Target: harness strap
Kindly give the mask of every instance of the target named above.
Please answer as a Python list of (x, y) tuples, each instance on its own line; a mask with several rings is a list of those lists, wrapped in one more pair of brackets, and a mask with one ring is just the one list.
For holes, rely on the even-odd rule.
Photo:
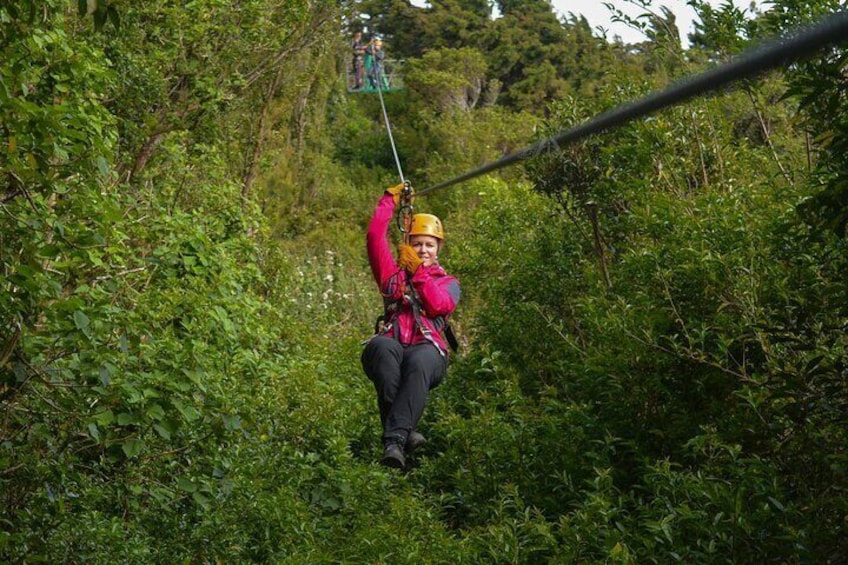
[(452, 327), (449, 322), (445, 320), (444, 334), (447, 341), (453, 352), (457, 352), (459, 348), (459, 343), (455, 334), (452, 329)]
[[(420, 317), (421, 303), (416, 290), (410, 280), (408, 286), (410, 293), (409, 297), (415, 319), (426, 339), (432, 343), (439, 351), (442, 356), (445, 356), (445, 352), (432, 337), (430, 329), (426, 327)], [(441, 329), (448, 344), (453, 351), (457, 352), (459, 348), (459, 344), (457, 339), (447, 318), (440, 316), (434, 320), (441, 320), (444, 325)], [(409, 276), (407, 273), (407, 280)]]
[(410, 294), (406, 295), (412, 307), (414, 317), (417, 326), (427, 341), (429, 341), (439, 352), (442, 357), (446, 357), (446, 353), (433, 337), (430, 329), (426, 326), (421, 318), (421, 308), (414, 287), (409, 283)]
[[(403, 296), (411, 306), (416, 325), (426, 340), (434, 346), (442, 357), (446, 357), (446, 352), (433, 337), (431, 329), (425, 324), (422, 318), (422, 309), (421, 301), (407, 273), (403, 271), (405, 275), (401, 281)], [(394, 301), (385, 300), (384, 313), (376, 318), (374, 330), (375, 336), (390, 331), (395, 339), (399, 339), (399, 326), (391, 321), (397, 313), (400, 300)], [(444, 336), (449, 346), (454, 352), (458, 351), (459, 344), (449, 322), (445, 317), (440, 316), (434, 319), (438, 324), (439, 320), (444, 324), (440, 330), (444, 332)], [(369, 339), (362, 343), (368, 343)]]

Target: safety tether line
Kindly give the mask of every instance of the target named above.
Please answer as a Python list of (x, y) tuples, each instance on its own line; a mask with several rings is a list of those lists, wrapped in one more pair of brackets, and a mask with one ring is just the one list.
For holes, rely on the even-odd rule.
[(377, 70), (375, 74), (377, 85), (377, 89), (384, 119), (395, 161), (400, 178), (400, 182), (403, 183), (405, 179), (395, 144), (388, 115), (382, 94), (382, 66), (377, 64)]
[(562, 144), (570, 143), (589, 136), (621, 125), (636, 118), (645, 116), (665, 107), (680, 103), (701, 94), (717, 90), (733, 82), (754, 76), (787, 63), (798, 60), (814, 53), (823, 47), (845, 41), (848, 37), (848, 12), (839, 12), (825, 19), (821, 22), (792, 37), (772, 41), (763, 46), (749, 50), (735, 60), (713, 69), (675, 83), (666, 89), (636, 101), (620, 105), (580, 125), (560, 132), (551, 137), (456, 177), (415, 192), (418, 196), (456, 184), (499, 169), (520, 161), (552, 151)]

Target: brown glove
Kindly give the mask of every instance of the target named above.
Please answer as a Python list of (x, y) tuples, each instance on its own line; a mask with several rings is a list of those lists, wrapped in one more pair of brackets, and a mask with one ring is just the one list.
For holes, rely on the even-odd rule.
[(423, 261), (418, 255), (414, 248), (407, 244), (400, 244), (398, 247), (398, 265), (411, 274), (414, 274), (415, 272), (423, 262)]
[[(395, 206), (399, 205), (402, 197), (405, 186), (405, 183), (401, 183), (387, 189), (385, 192), (392, 195), (394, 200)], [(410, 205), (412, 201), (412, 196), (410, 194)]]

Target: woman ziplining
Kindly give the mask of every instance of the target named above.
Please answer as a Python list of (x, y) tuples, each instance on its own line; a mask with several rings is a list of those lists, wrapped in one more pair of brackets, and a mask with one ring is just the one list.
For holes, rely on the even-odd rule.
[(454, 311), (461, 295), (458, 279), (447, 274), (438, 262), (438, 254), (444, 245), (445, 237), (441, 221), (431, 214), (414, 214), (404, 232), (404, 242), (399, 245), (397, 260), (392, 256), (387, 232), (397, 207), (411, 209), (411, 190), (406, 182), (386, 190), (378, 202), (369, 225), (366, 239), (369, 263), (385, 304), (384, 324), (367, 343), (361, 357), (363, 369), (375, 387), (382, 426), (383, 454), (380, 463), (393, 468), (405, 468), (405, 456), (427, 440), (415, 430), (425, 408), (431, 390), (440, 384), (446, 375), (449, 358), (446, 335), (447, 319)]
[[(425, 408), (430, 390), (439, 385), (446, 375), (449, 357), (446, 341), (455, 349), (457, 343), (446, 320), (455, 309), (460, 297), (460, 287), (456, 278), (447, 274), (438, 262), (438, 255), (444, 244), (445, 237), (441, 221), (432, 214), (412, 214), (413, 189), (405, 179), (380, 86), (381, 69), (376, 67), (377, 90), (388, 136), (401, 183), (385, 191), (376, 206), (366, 236), (367, 252), (370, 266), (384, 302), (383, 326), (375, 327), (375, 334), (368, 342), (361, 356), (363, 369), (375, 388), (382, 427), (383, 454), (380, 463), (393, 468), (405, 468), (407, 455), (427, 440), (415, 430)], [(387, 233), (396, 210), (404, 241), (398, 247), (397, 261), (392, 255)]]

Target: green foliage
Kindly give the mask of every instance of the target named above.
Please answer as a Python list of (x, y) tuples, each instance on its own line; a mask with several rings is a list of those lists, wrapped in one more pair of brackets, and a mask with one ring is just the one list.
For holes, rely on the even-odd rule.
[[(0, 7), (0, 492), (0, 560), (7, 562), (541, 563), (836, 562), (845, 554), (846, 478), (846, 243), (841, 190), (845, 184), (844, 55), (836, 48), (821, 58), (536, 158), (528, 166), (415, 201), (417, 208), (442, 215), (449, 235), (442, 263), (463, 282), (463, 300), (454, 320), (464, 345), (418, 427), (429, 439), (404, 474), (379, 467), (379, 422), (372, 388), (357, 361), (381, 302), (364, 257), (363, 233), (378, 195), (398, 178), (377, 98), (346, 98), (334, 57), (344, 51), (337, 2), (215, 1), (142, 5), (108, 2), (64, 3), (43, 0)], [(432, 49), (409, 65), (411, 90), (385, 97), (402, 163), (417, 188), (478, 166), (646, 92), (714, 57), (732, 54), (750, 41), (836, 9), (833, 2), (780, 2), (752, 23), (735, 7), (692, 2), (702, 12), (698, 47), (683, 53), (673, 42), (668, 14), (646, 21), (649, 40), (637, 49), (603, 45), (582, 20), (556, 22), (546, 2), (500, 2), (502, 20), (488, 21), (488, 4), (474, 0), (414, 8), (404, 1), (359, 3), (411, 39), (417, 25)], [(505, 81), (505, 100), (526, 113), (475, 102), (488, 68)]]
[[(157, 3), (127, 5), (122, 14), (124, 25), (118, 35), (97, 37), (124, 80), (108, 107), (118, 117), (121, 136), (121, 173), (137, 181), (164, 142), (172, 141), (187, 146), (206, 144), (208, 140), (230, 139), (220, 147), (231, 176), (243, 178), (248, 192), (261, 164), (259, 159), (272, 131), (275, 99), (284, 97), (287, 89), (286, 79), (301, 81), (306, 69), (299, 69), (299, 56), (314, 48), (309, 60), (321, 62), (320, 52), (339, 9), (335, 2), (313, 3), (267, 0), (234, 3), (216, 0), (205, 0), (177, 5)], [(284, 74), (292, 68), (291, 77)]]
[(547, 2), (535, 2), (528, 3), (502, 3), (501, 9), (503, 17), (493, 22), (481, 42), (481, 48), (489, 57), (489, 67), (504, 87), (503, 103), (509, 106), (539, 112), (546, 104), (580, 88), (583, 81), (589, 82), (593, 78), (604, 72), (604, 52), (610, 50), (605, 43), (593, 37), (585, 20), (574, 21), (564, 25), (560, 22)]
[(848, 139), (844, 134), (848, 116), (844, 103), (844, 85), (842, 80), (848, 61), (848, 54), (844, 48), (834, 48), (817, 60), (803, 63), (791, 76), (787, 94), (797, 99), (808, 135), (812, 137), (812, 142), (816, 155), (816, 175), (824, 188), (801, 206), (800, 211), (806, 221), (817, 228), (830, 230), (844, 239), (848, 234), (848, 213), (845, 206), (848, 201), (848, 184), (845, 180), (848, 167), (845, 152)]
[(456, 49), (430, 50), (420, 60), (411, 60), (405, 68), (405, 84), (415, 92), (419, 106), (428, 105), (439, 111), (454, 109), (467, 111), (475, 107), (484, 90), (486, 65), (483, 55), (478, 51), (470, 48)]
[(689, 39), (693, 46), (718, 54), (724, 59), (736, 54), (748, 47), (748, 43), (757, 33), (757, 21), (753, 19), (746, 19), (746, 11), (730, 3), (725, 4), (715, 7), (706, 2), (695, 0), (690, 3), (697, 13), (699, 18), (695, 22), (695, 29)]
[[(520, 408), (529, 395), (538, 410), (552, 397), (568, 406), (586, 406), (598, 439), (608, 438), (602, 494), (589, 490), (542, 502), (532, 496), (534, 484), (546, 476), (523, 466), (533, 476), (516, 487), (526, 506), (560, 518), (567, 534), (568, 559), (659, 561), (675, 559), (702, 561), (729, 554), (735, 562), (775, 555), (782, 559), (831, 558), (841, 547), (831, 535), (846, 510), (818, 493), (845, 483), (841, 462), (844, 421), (839, 380), (843, 365), (842, 308), (833, 307), (844, 293), (840, 239), (798, 224), (792, 210), (816, 190), (817, 178), (804, 172), (806, 154), (791, 119), (792, 108), (762, 102), (779, 97), (780, 82), (770, 80), (718, 99), (701, 101), (616, 130), (615, 135), (589, 139), (532, 161), (527, 168), (536, 190), (552, 198), (553, 209), (519, 189), (494, 191), (495, 198), (479, 202), (461, 251), (460, 278), (484, 282), (475, 288), (475, 341), (500, 352), (503, 378), (521, 391), (508, 409), (491, 400), (485, 404), (519, 419), (506, 429), (487, 419), (480, 428), (494, 430), (476, 443), (499, 446), (494, 459), (509, 463), (516, 450), (502, 440), (535, 418)], [(571, 126), (639, 91), (600, 90), (607, 98), (555, 105), (547, 132)], [(826, 529), (807, 521), (801, 509), (813, 505), (828, 519)], [(514, 442), (533, 454), (538, 438)], [(741, 127), (773, 120), (779, 129)], [(474, 443), (463, 447), (472, 458), (478, 453)], [(496, 256), (499, 277), (489, 277)], [(483, 496), (498, 496), (482, 485)]]
[(489, 24), (491, 9), (490, 3), (486, 0), (436, 0), (424, 8), (417, 7), (408, 2), (387, 0), (363, 0), (356, 3), (355, 13), (364, 20), (373, 33), (390, 40), (391, 52), (402, 58), (421, 57), (429, 51), (435, 49), (471, 47), (476, 45), (478, 36)]
[[(417, 8), (404, 1), (379, 1), (357, 2), (357, 10), (373, 32), (389, 39), (392, 52), (417, 63), (418, 83), (430, 104), (443, 107), (447, 105), (473, 106), (484, 83), (488, 83), (487, 103), (498, 102), (508, 107), (541, 115), (546, 104), (566, 94), (579, 92), (589, 94), (613, 64), (614, 56), (609, 44), (593, 35), (585, 18), (560, 21), (549, 2), (540, 1), (498, 4), (502, 18), (490, 19), (491, 3), (478, 0), (457, 0), (433, 2), (426, 8)], [(468, 60), (475, 51), (484, 55), (486, 70), (485, 80), (478, 78), (480, 63)]]

